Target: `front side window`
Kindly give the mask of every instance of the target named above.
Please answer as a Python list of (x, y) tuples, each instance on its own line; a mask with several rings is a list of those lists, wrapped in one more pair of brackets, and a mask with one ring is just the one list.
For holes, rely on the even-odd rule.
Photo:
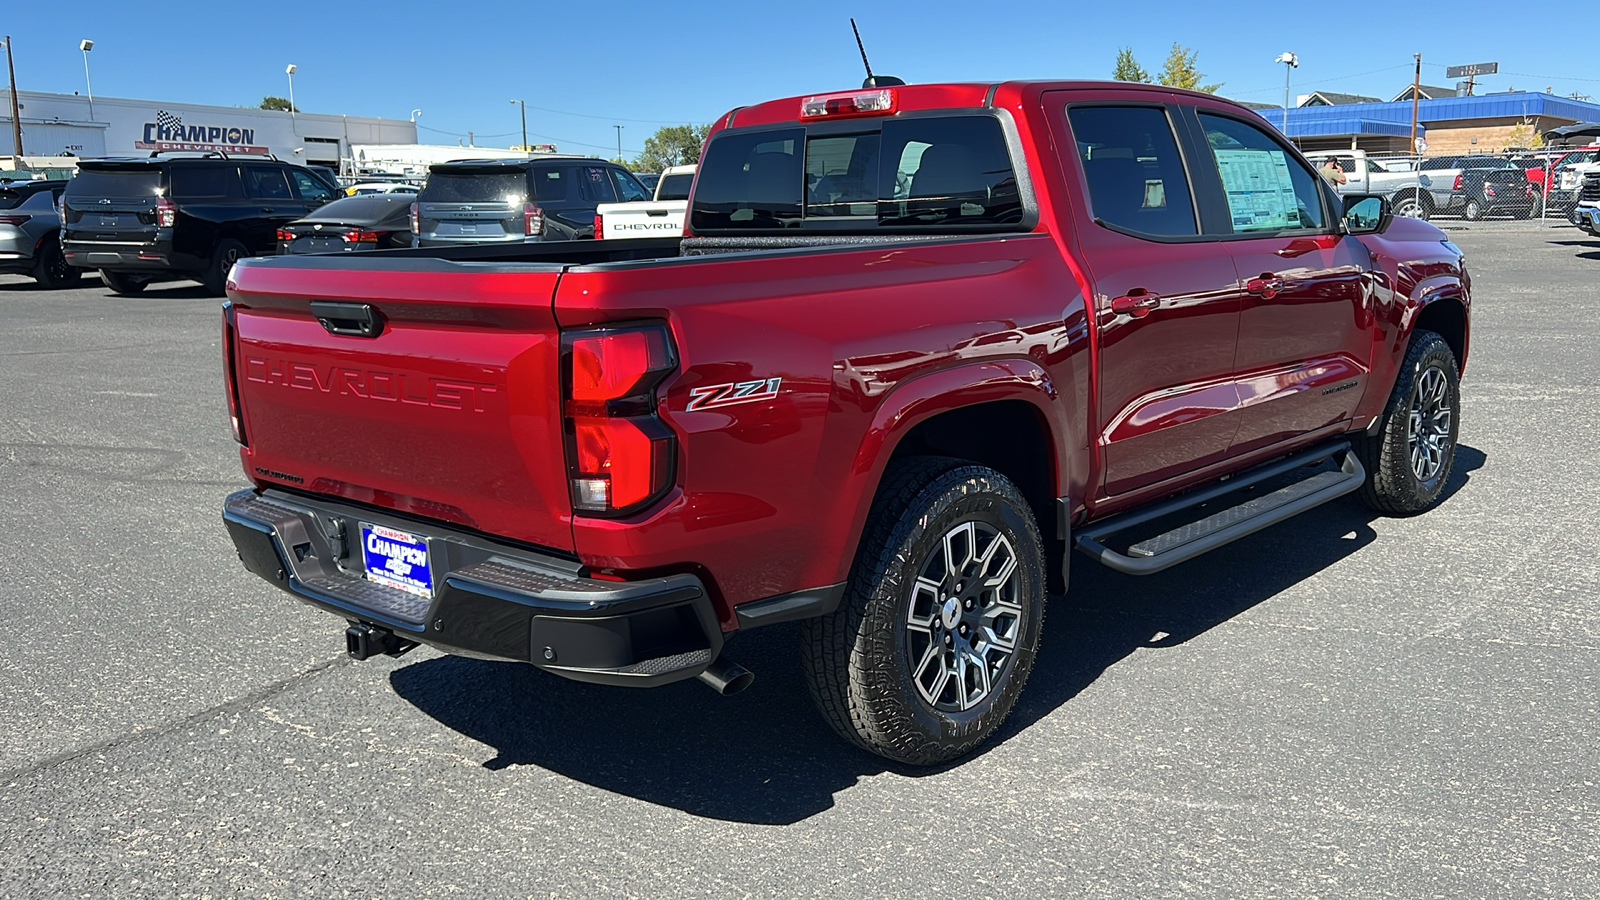
[(616, 183), (617, 190), (623, 202), (630, 202), (649, 201), (651, 198), (649, 193), (632, 174), (620, 169), (611, 170)]
[(1321, 230), (1325, 223), (1321, 192), (1315, 175), (1282, 145), (1255, 126), (1235, 119), (1201, 113), (1199, 118), (1225, 193), (1233, 232), (1237, 234), (1256, 234), (1303, 230)]
[(1166, 110), (1155, 107), (1098, 107), (1073, 107), (1068, 113), (1079, 158), (1085, 174), (1094, 216), (1101, 223), (1139, 234), (1161, 236), (1192, 236), (1198, 233), (1188, 180)]
[(334, 198), (331, 190), (311, 173), (299, 170), (290, 170), (300, 193), (301, 199), (310, 202), (319, 204), (327, 202)]

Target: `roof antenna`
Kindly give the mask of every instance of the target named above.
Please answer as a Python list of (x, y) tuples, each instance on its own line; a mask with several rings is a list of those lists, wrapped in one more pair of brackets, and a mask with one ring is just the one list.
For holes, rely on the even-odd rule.
[(875, 76), (872, 71), (858, 28), (852, 16), (850, 21), (866, 72), (866, 76), (861, 87), (869, 88), (906, 85), (902, 79), (892, 76)]

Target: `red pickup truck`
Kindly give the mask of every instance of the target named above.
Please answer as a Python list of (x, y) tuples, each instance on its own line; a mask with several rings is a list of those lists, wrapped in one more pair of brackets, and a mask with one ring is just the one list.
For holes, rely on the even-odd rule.
[(847, 739), (894, 760), (926, 765), (960, 757), (992, 734), (1017, 701), (1039, 647), (1047, 593), (1066, 589), (1069, 547), (1125, 573), (1156, 572), (1352, 491), (1387, 514), (1415, 514), (1436, 505), (1452, 470), (1471, 299), (1462, 253), (1430, 223), (1391, 216), (1383, 197), (1340, 197), (1257, 114), (1214, 96), (1141, 85), (1064, 82), (898, 86), (784, 99), (736, 109), (716, 121), (703, 152), (683, 238), (407, 250), (243, 260), (232, 270), (223, 324), (229, 403), (249, 488), (227, 498), (223, 516), (247, 570), (348, 622), (347, 648), (356, 659), (428, 644), (454, 654), (523, 661), (569, 679), (644, 687), (696, 676), (729, 694), (754, 677), (723, 654), (728, 640), (751, 628), (800, 619), (804, 667), (821, 713)]

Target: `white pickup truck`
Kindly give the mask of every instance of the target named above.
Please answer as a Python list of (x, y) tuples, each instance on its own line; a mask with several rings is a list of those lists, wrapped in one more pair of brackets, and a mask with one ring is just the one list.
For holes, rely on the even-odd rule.
[(1380, 194), (1388, 197), (1395, 215), (1428, 218), (1436, 208), (1442, 208), (1436, 199), (1425, 195), (1419, 174), (1410, 160), (1384, 161), (1372, 160), (1361, 150), (1309, 151), (1305, 157), (1321, 169), (1330, 157), (1337, 160), (1347, 179), (1345, 184), (1335, 186), (1340, 194)]
[(689, 196), (696, 169), (694, 165), (668, 167), (657, 182), (653, 201), (602, 204), (597, 207), (595, 238), (618, 239), (674, 236), (682, 234)]

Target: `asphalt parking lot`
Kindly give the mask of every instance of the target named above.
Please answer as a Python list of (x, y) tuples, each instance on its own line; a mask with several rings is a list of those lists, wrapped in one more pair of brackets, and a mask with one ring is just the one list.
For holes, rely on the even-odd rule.
[(754, 688), (727, 700), (692, 682), (648, 692), (577, 685), (523, 667), (416, 653), (357, 664), (343, 657), (342, 621), (294, 602), (242, 571), (218, 518), (221, 497), (244, 483), (222, 406), (218, 303), (187, 287), (156, 286), (137, 299), (116, 298), (98, 284), (47, 294), (22, 277), (0, 276), (0, 601), (8, 632), (0, 667), (0, 897), (137, 896), (855, 896), (1600, 897), (1600, 425), (1600, 245), (1567, 226), (1444, 223), (1470, 256), (1475, 317), (1455, 480), (1444, 506), (1418, 519), (1379, 519), (1350, 497), (1159, 576), (1132, 579), (1077, 559), (1072, 593), (1051, 601), (1042, 654), (1019, 711), (988, 750), (942, 772), (900, 770), (842, 744), (811, 709), (788, 626), (737, 638), (727, 652), (758, 674)]

